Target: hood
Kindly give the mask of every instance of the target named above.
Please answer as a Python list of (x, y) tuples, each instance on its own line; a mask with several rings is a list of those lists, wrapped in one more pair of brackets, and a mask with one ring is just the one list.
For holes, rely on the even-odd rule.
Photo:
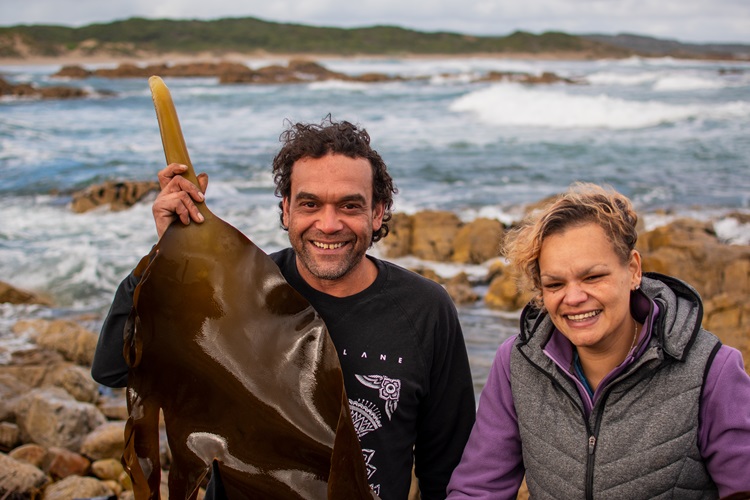
[(667, 354), (678, 360), (682, 360), (692, 344), (701, 326), (703, 315), (703, 304), (697, 291), (690, 285), (676, 278), (656, 273), (644, 273), (640, 291), (652, 300), (658, 304), (660, 312), (655, 325), (655, 330), (652, 334), (657, 340)]

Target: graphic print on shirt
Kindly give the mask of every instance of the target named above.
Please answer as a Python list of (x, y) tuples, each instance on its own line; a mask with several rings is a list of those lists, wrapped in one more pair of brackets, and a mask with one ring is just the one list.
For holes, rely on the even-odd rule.
[(397, 407), (400, 395), (401, 382), (397, 379), (392, 379), (382, 375), (355, 375), (360, 382), (367, 387), (379, 390), (379, 397), (385, 401), (385, 411), (390, 421)]
[(356, 401), (349, 399), (349, 403), (351, 416), (358, 438), (360, 438), (366, 434), (382, 427), (381, 416), (380, 411), (374, 403), (360, 399)]
[[(359, 399), (355, 401), (349, 399), (350, 412), (357, 436), (361, 439), (364, 435), (377, 430), (383, 426), (380, 409), (377, 404), (369, 400)], [(366, 387), (377, 390), (379, 398), (385, 402), (385, 411), (390, 421), (399, 403), (401, 384), (400, 380), (381, 375), (361, 375), (355, 374), (356, 379)], [(363, 448), (362, 451), (367, 471), (369, 481), (378, 469), (372, 463), (376, 450)], [(375, 494), (380, 495), (380, 484), (369, 484)]]
[[(375, 451), (371, 449), (364, 449), (363, 447), (362, 451), (366, 467), (368, 481), (377, 470), (377, 469), (371, 462), (375, 454)], [(380, 496), (380, 484), (368, 484), (376, 494)]]

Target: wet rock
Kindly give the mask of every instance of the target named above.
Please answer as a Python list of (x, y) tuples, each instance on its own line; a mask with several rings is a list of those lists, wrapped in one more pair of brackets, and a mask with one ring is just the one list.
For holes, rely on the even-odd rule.
[(644, 271), (653, 271), (677, 277), (692, 284), (705, 300), (722, 293), (743, 294), (750, 294), (750, 245), (728, 245), (719, 241), (714, 232), (711, 223), (686, 219), (682, 219), (640, 235), (637, 247), (642, 254)]
[(63, 67), (51, 76), (58, 78), (64, 78), (81, 79), (86, 78), (93, 75), (93, 72), (82, 67), (77, 65), (64, 65)]
[(29, 443), (20, 446), (12, 450), (8, 455), (16, 460), (28, 463), (40, 469), (42, 469), (47, 456), (47, 449), (37, 444)]
[(62, 363), (51, 370), (48, 376), (45, 380), (45, 385), (49, 384), (63, 389), (77, 400), (86, 403), (93, 403), (97, 402), (99, 395), (98, 384), (91, 378), (90, 369), (82, 366), (66, 363)]
[(412, 250), (413, 218), (409, 215), (404, 213), (394, 213), (391, 220), (388, 222), (389, 232), (386, 238), (380, 240), (377, 244), (386, 256), (393, 258), (403, 257), (411, 254)]
[(81, 453), (94, 460), (111, 459), (121, 459), (124, 447), (124, 437), (125, 421), (110, 421), (102, 424), (90, 432), (84, 439), (81, 446)]
[(64, 390), (57, 388), (39, 388), (31, 391), (20, 399), (17, 408), (17, 423), (20, 429), (23, 442), (33, 442), (48, 447), (56, 446), (67, 448), (73, 451), (79, 451), (84, 438), (91, 431), (105, 422), (105, 418), (94, 405), (77, 401)]
[(15, 419), (15, 408), (19, 397), (29, 391), (31, 387), (29, 384), (25, 383), (10, 373), (4, 373), (0, 370), (0, 421), (11, 421)]
[(584, 83), (581, 81), (563, 77), (551, 72), (544, 72), (539, 75), (522, 72), (490, 71), (485, 75), (476, 79), (475, 82), (491, 82), (502, 81), (533, 85), (536, 84), (551, 84), (556, 83), (577, 84)]
[(37, 88), (39, 97), (46, 99), (61, 99), (80, 98), (88, 96), (88, 92), (82, 89), (74, 87), (58, 86), (50, 86), (46, 87), (41, 87)]
[(90, 467), (90, 461), (84, 456), (61, 447), (50, 447), (46, 456), (43, 468), (52, 478), (56, 480), (75, 475), (79, 476), (86, 475)]
[(14, 287), (8, 283), (0, 281), (0, 303), (23, 304), (29, 304), (52, 305), (51, 300), (34, 293)]
[(97, 406), (106, 417), (111, 420), (127, 420), (129, 414), (127, 408), (127, 403), (124, 395), (124, 391), (121, 390), (114, 394), (100, 395), (97, 401)]
[(500, 247), (504, 231), (503, 225), (497, 219), (478, 218), (462, 226), (458, 231), (453, 242), (453, 251), (452, 258), (453, 262), (480, 264), (497, 257), (500, 252)]
[(102, 480), (111, 480), (117, 482), (124, 470), (120, 460), (113, 458), (107, 458), (94, 461), (91, 465), (91, 471), (93, 475)]
[(58, 86), (53, 86), (41, 87), (26, 83), (12, 84), (1, 78), (0, 79), (0, 95), (8, 95), (17, 97), (28, 98), (59, 99), (79, 98), (89, 96), (88, 92), (82, 89), (74, 87)]
[(92, 362), (98, 338), (97, 334), (85, 328), (75, 321), (67, 320), (49, 320), (35, 319), (18, 321), (11, 330), (18, 335), (28, 335), (40, 346), (56, 351), (63, 355), (65, 359), (81, 365), (90, 366)]
[(19, 442), (20, 436), (20, 432), (16, 424), (4, 421), (0, 423), (0, 451), (8, 451), (14, 448)]
[(91, 477), (69, 476), (68, 477), (47, 487), (44, 492), (43, 500), (65, 500), (91, 498), (114, 495), (113, 491), (103, 483), (97, 479)]
[(449, 261), (452, 255), (453, 247), (453, 242), (461, 226), (461, 222), (457, 215), (452, 212), (442, 211), (424, 211), (413, 215), (412, 236), (412, 249), (411, 254), (421, 259), (435, 261)]
[(111, 210), (116, 211), (131, 207), (151, 194), (159, 191), (159, 183), (154, 181), (110, 181), (102, 184), (94, 185), (73, 194), (71, 205), (71, 210), (76, 213), (83, 213), (98, 207), (108, 205)]
[(2, 471), (0, 486), (0, 492), (1, 498), (38, 498), (42, 489), (49, 481), (48, 476), (42, 471), (31, 464), (18, 461), (1, 452), (0, 454), (0, 471)]
[(518, 310), (524, 307), (532, 297), (530, 293), (520, 293), (518, 287), (517, 278), (502, 261), (494, 261), (488, 274), (490, 278), (490, 283), (487, 291), (484, 297), (484, 301), (487, 306), (494, 309), (509, 311), (513, 311)]
[(444, 285), (448, 293), (456, 304), (466, 304), (476, 302), (480, 297), (474, 290), (470, 281), (465, 273), (462, 272), (446, 281)]

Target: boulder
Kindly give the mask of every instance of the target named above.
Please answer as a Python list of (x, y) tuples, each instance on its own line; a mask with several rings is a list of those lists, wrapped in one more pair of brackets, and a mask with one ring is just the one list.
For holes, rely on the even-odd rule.
[(98, 340), (98, 334), (85, 328), (75, 321), (67, 320), (54, 320), (35, 319), (18, 321), (11, 330), (18, 335), (24, 334), (30, 336), (37, 345), (56, 351), (63, 355), (65, 359), (81, 365), (87, 366), (91, 365)]
[(76, 87), (56, 86), (47, 86), (38, 88), (38, 95), (45, 99), (65, 99), (86, 97), (89, 93), (84, 90)]
[(458, 231), (453, 242), (452, 260), (455, 262), (465, 263), (480, 264), (485, 262), (498, 256), (500, 252), (500, 246), (502, 242), (504, 227), (497, 219), (478, 218), (462, 226)]
[(518, 289), (518, 279), (502, 261), (494, 261), (488, 274), (491, 280), (484, 298), (485, 304), (490, 308), (508, 311), (513, 311), (522, 309), (529, 301), (532, 297), (532, 294), (527, 292), (521, 293)]
[(750, 245), (730, 245), (720, 242), (713, 231), (711, 223), (685, 219), (681, 219), (640, 235), (637, 247), (641, 253), (644, 271), (653, 271), (677, 277), (691, 284), (704, 299), (729, 291), (734, 294), (750, 293)]
[(455, 213), (444, 211), (424, 211), (413, 215), (412, 238), (412, 254), (420, 259), (445, 262), (451, 260), (453, 249), (453, 242), (461, 226), (461, 221)]
[(36, 467), (30, 464), (16, 460), (3, 453), (0, 453), (0, 470), (2, 473), (0, 484), (0, 498), (39, 498), (42, 488), (49, 483), (49, 478), (45, 473)]
[(31, 386), (19, 379), (9, 373), (4, 373), (0, 370), (0, 421), (11, 421), (15, 419), (15, 408), (18, 398), (30, 390)]
[(99, 480), (91, 477), (83, 477), (74, 475), (69, 476), (62, 480), (52, 484), (45, 489), (42, 500), (64, 500), (79, 499), (101, 497), (107, 497), (115, 494), (112, 490)]
[(81, 446), (81, 453), (93, 460), (99, 460), (111, 458), (118, 459), (122, 457), (124, 446), (124, 439), (125, 421), (112, 421), (103, 423), (89, 433), (84, 439)]
[(120, 460), (113, 458), (107, 458), (94, 461), (91, 465), (91, 473), (98, 478), (102, 480), (107, 480), (118, 481), (118, 479), (122, 474), (124, 470)]
[(89, 368), (69, 363), (62, 363), (51, 369), (44, 381), (44, 384), (59, 387), (63, 389), (77, 400), (81, 402), (90, 403), (96, 403), (99, 397), (99, 385), (92, 379)]
[(113, 212), (131, 207), (153, 192), (159, 192), (159, 184), (155, 181), (109, 181), (102, 184), (94, 185), (73, 194), (71, 205), (71, 210), (76, 213), (83, 213), (98, 207), (108, 205)]
[(73, 475), (82, 476), (87, 474), (90, 468), (90, 461), (85, 457), (79, 454), (61, 447), (49, 447), (43, 466), (43, 470), (49, 474), (55, 480), (62, 479)]
[(501, 71), (490, 71), (485, 75), (474, 80), (477, 82), (486, 82), (505, 81), (517, 83), (534, 85), (537, 84), (551, 84), (556, 83), (577, 84), (584, 83), (581, 81), (563, 77), (551, 72), (544, 72), (538, 75), (523, 72)]
[(704, 301), (704, 315), (703, 326), (719, 337), (724, 344), (734, 347), (742, 352), (746, 371), (750, 373), (750, 324), (750, 294), (738, 294), (722, 293)]
[(53, 78), (64, 78), (81, 79), (86, 78), (92, 76), (93, 72), (82, 67), (77, 65), (65, 65), (55, 73), (50, 76)]
[(377, 244), (385, 256), (392, 258), (404, 257), (410, 255), (412, 250), (413, 217), (404, 213), (394, 213), (391, 220), (388, 222), (389, 232), (386, 238), (381, 239)]
[(23, 462), (28, 463), (40, 469), (42, 469), (48, 453), (46, 448), (34, 443), (22, 445), (12, 450), (8, 455), (14, 459)]
[(17, 288), (5, 282), (0, 281), (0, 303), (23, 304), (53, 305), (50, 299), (39, 295), (35, 293)]
[(121, 389), (111, 394), (100, 395), (97, 401), (97, 406), (104, 415), (110, 420), (127, 420), (129, 414), (125, 397), (124, 390)]
[(0, 451), (7, 451), (11, 450), (19, 443), (20, 433), (18, 426), (15, 424), (10, 422), (2, 421), (0, 424)]
[(455, 304), (464, 304), (476, 302), (480, 297), (474, 290), (470, 281), (465, 273), (461, 272), (446, 281), (443, 285)]
[(68, 98), (78, 98), (88, 96), (88, 92), (82, 89), (74, 87), (58, 86), (53, 86), (41, 87), (27, 83), (12, 84), (1, 78), (0, 79), (0, 95), (10, 95), (18, 97), (31, 98), (57, 99)]
[(20, 399), (17, 408), (17, 421), (23, 442), (33, 442), (48, 447), (56, 446), (78, 451), (85, 436), (94, 429), (103, 424), (107, 420), (94, 405), (77, 401), (62, 389), (50, 387), (34, 389)]

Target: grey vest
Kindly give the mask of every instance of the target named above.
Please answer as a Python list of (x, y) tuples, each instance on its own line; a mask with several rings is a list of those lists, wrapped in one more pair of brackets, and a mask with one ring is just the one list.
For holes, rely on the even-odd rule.
[[(616, 499), (677, 498), (684, 499), (718, 498), (718, 492), (702, 461), (698, 446), (698, 423), (703, 382), (711, 361), (720, 344), (715, 336), (699, 327), (702, 310), (680, 317), (674, 311), (681, 299), (662, 287), (663, 283), (649, 283), (644, 291), (648, 295), (654, 294), (660, 308), (659, 323), (644, 354), (607, 386), (597, 401), (589, 418), (585, 419), (582, 403), (574, 382), (541, 351), (551, 335), (553, 326), (547, 315), (537, 317), (529, 335), (520, 335), (511, 355), (510, 369), (513, 398), (518, 418), (527, 483), (532, 499), (612, 498)], [(675, 327), (681, 328), (679, 336), (675, 336)]]

